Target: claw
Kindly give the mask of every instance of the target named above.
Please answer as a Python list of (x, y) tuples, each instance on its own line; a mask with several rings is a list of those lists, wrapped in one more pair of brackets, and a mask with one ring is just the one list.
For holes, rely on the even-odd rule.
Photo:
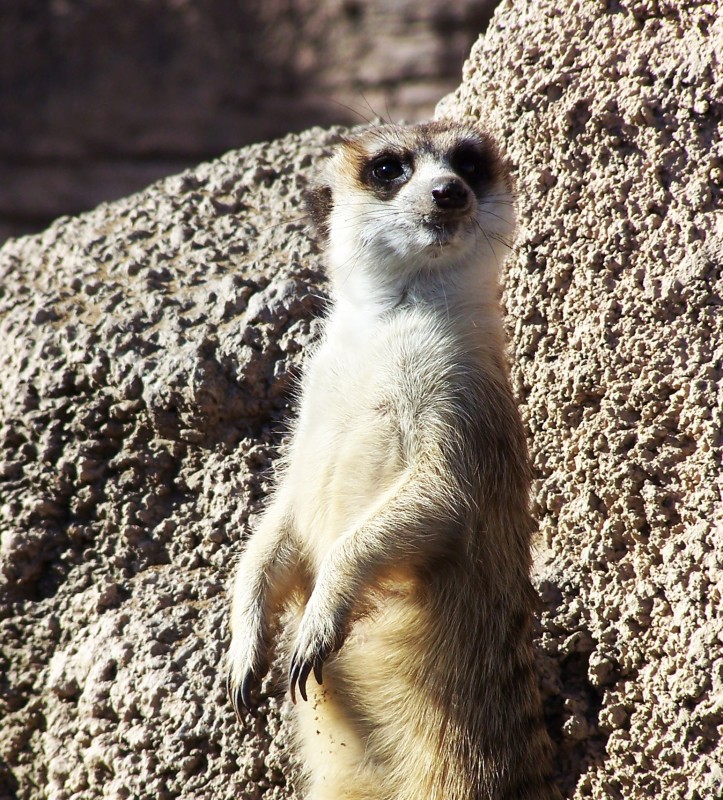
[(299, 663), (293, 658), (289, 674), (289, 689), (292, 703), (296, 704), (296, 690), (298, 686), (299, 694), (304, 701), (308, 701), (306, 686), (308, 678), (313, 669), (314, 676), (320, 686), (322, 682), (322, 668), (323, 658), (320, 656), (316, 656), (313, 662), (309, 662)]
[(289, 687), (292, 703), (296, 704), (296, 690), (298, 686), (300, 696), (304, 701), (308, 701), (306, 689), (307, 680), (312, 667), (310, 663), (299, 663), (294, 659), (290, 670), (289, 683)]
[(296, 693), (295, 691), (299, 673), (299, 668), (294, 658), (291, 665), (289, 676), (289, 688), (291, 699), (293, 704), (296, 704)]
[(238, 721), (241, 722), (241, 718), (239, 704), (239, 694), (238, 687), (233, 687), (230, 671), (226, 677), (226, 686), (228, 698), (234, 709), (234, 711)]
[(244, 706), (252, 716), (256, 715), (252, 709), (252, 702), (250, 693), (254, 678), (253, 672), (248, 672), (244, 677), (240, 687), (240, 694), (241, 700)]
[(306, 689), (306, 683), (312, 667), (310, 663), (306, 662), (301, 668), (298, 679), (298, 686), (300, 694), (304, 701), (308, 701)]
[(233, 687), (231, 675), (229, 672), (226, 679), (227, 693), (230, 701), (233, 707), (238, 721), (242, 723), (242, 718), (241, 709), (244, 708), (250, 716), (255, 717), (256, 715), (251, 698), (251, 688), (255, 679), (254, 673), (250, 671), (245, 675), (241, 684)]
[(313, 671), (317, 684), (322, 685), (322, 671), (323, 659), (317, 656), (317, 657), (314, 661)]

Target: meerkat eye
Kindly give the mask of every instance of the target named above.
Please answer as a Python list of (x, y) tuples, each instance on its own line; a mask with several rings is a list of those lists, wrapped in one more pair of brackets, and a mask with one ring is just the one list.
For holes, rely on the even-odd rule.
[(469, 146), (458, 150), (452, 157), (452, 164), (456, 172), (467, 181), (471, 183), (479, 182), (490, 177), (490, 163), (488, 157), (482, 152)]
[(404, 165), (401, 159), (395, 156), (383, 156), (372, 164), (370, 172), (373, 178), (382, 183), (390, 183), (401, 177), (404, 173)]

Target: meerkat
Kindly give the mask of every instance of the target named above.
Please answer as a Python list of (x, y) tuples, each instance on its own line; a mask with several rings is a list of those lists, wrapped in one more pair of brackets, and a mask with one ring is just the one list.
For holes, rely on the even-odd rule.
[(252, 707), (252, 692), (266, 673), (282, 613), (288, 637), (289, 692), (294, 705), (307, 800), (546, 800), (560, 797), (550, 778), (550, 744), (543, 722), (530, 641), (534, 594), (530, 579), (529, 471), (524, 433), (509, 385), (497, 275), (516, 226), (509, 171), (491, 138), (477, 126), (441, 121), (411, 126), (380, 125), (342, 141), (322, 166), (309, 192), (308, 207), (325, 247), (333, 300), (321, 342), (308, 360), (300, 386), (300, 407), (273, 495), (238, 564), (232, 596), (228, 687), (237, 715)]

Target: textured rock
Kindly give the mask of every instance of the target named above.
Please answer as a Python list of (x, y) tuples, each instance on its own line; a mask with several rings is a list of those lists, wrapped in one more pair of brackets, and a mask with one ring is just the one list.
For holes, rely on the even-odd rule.
[[(295, 372), (324, 305), (318, 255), (305, 232), (298, 196), (309, 166), (332, 134), (318, 130), (235, 153), (80, 218), (60, 220), (42, 235), (8, 243), (0, 255), (0, 798), (291, 798), (283, 707), (272, 686), (261, 717), (239, 728), (225, 699), (220, 667), (227, 640), (223, 590), (233, 556), (263, 502)], [(463, 86), (443, 106), (448, 114), (482, 118), (503, 141), (517, 173), (522, 227), (505, 275), (514, 379), (526, 420), (537, 474), (534, 498), (541, 529), (536, 577), (544, 601), (537, 641), (540, 671), (564, 789), (574, 798), (708, 800), (721, 796), (723, 700), (723, 509), (721, 502), (723, 339), (721, 184), (722, 33), (714, 2), (571, 2), (563, 14), (552, 0), (504, 4), (467, 65)]]
[(53, 798), (274, 797), (284, 796), (286, 767), (278, 716), (239, 728), (226, 698), (221, 666), (226, 646), (225, 582), (232, 558), (266, 491), (279, 421), (287, 416), (288, 393), (304, 347), (313, 338), (323, 300), (317, 254), (306, 236), (298, 199), (303, 175), (330, 135), (317, 129), (301, 137), (253, 147), (166, 181), (141, 194), (76, 219), (62, 219), (41, 236), (8, 242), (0, 255), (0, 357), (4, 379), (0, 384), (0, 666), (0, 798)]
[(711, 799), (723, 796), (723, 518), (721, 458), (723, 445), (723, 221), (722, 206), (723, 26), (718, 2), (570, 2), (563, 13), (553, 0), (503, 4), (492, 30), (474, 48), (460, 90), (442, 105), (445, 114), (481, 117), (504, 143), (517, 175), (522, 227), (505, 279), (515, 382), (527, 424), (537, 476), (534, 499), (541, 530), (538, 579), (545, 604), (539, 642), (552, 722), (559, 740), (562, 784), (575, 798)]
[(411, 0), (389, 4), (386, 0), (243, 0), (86, 0), (82, 2), (3, 0), (0, 28), (0, 237), (41, 229), (60, 214), (76, 213), (142, 188), (154, 180), (237, 147), (317, 125), (359, 121), (362, 117), (393, 113), (397, 118), (416, 119), (430, 116), (438, 99), (458, 85), (462, 64), (475, 38), (485, 27), (497, 0)]

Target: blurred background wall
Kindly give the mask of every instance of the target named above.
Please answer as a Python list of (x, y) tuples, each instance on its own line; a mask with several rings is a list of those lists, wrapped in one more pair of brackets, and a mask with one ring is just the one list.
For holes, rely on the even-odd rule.
[(437, 101), (460, 83), (462, 65), (475, 39), (484, 31), (498, 0), (65, 0), (0, 0), (0, 243), (9, 236), (40, 230), (60, 215), (73, 214), (130, 193), (163, 176), (245, 144), (320, 125), (356, 123), (374, 115), (413, 122), (430, 116)]

